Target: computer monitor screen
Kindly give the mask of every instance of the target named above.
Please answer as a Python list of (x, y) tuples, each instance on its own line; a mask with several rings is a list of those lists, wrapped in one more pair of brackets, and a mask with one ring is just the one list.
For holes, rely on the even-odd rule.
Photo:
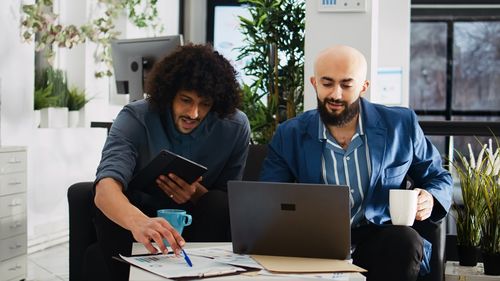
[(111, 45), (112, 59), (117, 91), (118, 94), (129, 94), (129, 100), (130, 102), (144, 98), (144, 82), (154, 63), (173, 52), (177, 47), (183, 44), (183, 40), (182, 35), (174, 35), (172, 36), (166, 36), (149, 38), (131, 39), (122, 39), (112, 41)]

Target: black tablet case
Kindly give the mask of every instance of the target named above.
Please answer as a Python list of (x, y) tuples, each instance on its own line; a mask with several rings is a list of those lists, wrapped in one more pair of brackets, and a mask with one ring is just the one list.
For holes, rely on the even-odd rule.
[(165, 175), (172, 173), (181, 178), (188, 183), (191, 184), (206, 172), (207, 168), (204, 166), (185, 158), (167, 150), (162, 150), (150, 163), (135, 175), (129, 184), (129, 188), (137, 190), (150, 188), (155, 185), (156, 179), (161, 175)]

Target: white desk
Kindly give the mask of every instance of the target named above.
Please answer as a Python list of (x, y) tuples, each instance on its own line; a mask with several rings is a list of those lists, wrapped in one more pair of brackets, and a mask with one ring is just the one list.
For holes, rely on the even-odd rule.
[[(214, 281), (219, 280), (227, 281), (225, 280), (240, 280), (244, 279), (255, 280), (303, 280), (301, 279), (293, 279), (289, 277), (275, 276), (249, 275), (244, 274), (232, 275), (217, 277), (212, 277), (206, 280)], [(171, 280), (156, 275), (136, 267), (131, 266), (129, 281), (144, 281), (167, 280)], [(367, 279), (361, 274), (359, 273), (349, 273), (338, 279), (330, 279), (328, 280), (351, 281), (363, 281)], [(229, 244), (227, 243), (188, 243), (185, 248), (211, 247), (216, 246), (224, 246)], [(141, 243), (134, 243), (132, 251), (133, 254), (139, 254), (148, 253)]]

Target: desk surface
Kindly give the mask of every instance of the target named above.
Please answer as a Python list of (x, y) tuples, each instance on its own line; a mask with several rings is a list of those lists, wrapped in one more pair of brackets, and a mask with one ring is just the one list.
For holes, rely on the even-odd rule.
[[(239, 280), (243, 279), (260, 280), (302, 280), (300, 279), (293, 279), (289, 277), (275, 276), (268, 276), (250, 275), (241, 274), (237, 275), (233, 275), (217, 277), (213, 277), (206, 280), (214, 281), (221, 280)], [(171, 280), (156, 275), (136, 267), (132, 266), (130, 272), (129, 281), (144, 281), (167, 280)], [(362, 274), (358, 273), (348, 273), (338, 279), (330, 279), (328, 280), (357, 281), (362, 281), (366, 280)], [(217, 246), (226, 246), (230, 243), (187, 243), (186, 248), (212, 247)], [(140, 254), (147, 253), (147, 251), (142, 244), (138, 243), (134, 243), (132, 251), (133, 254)], [(306, 280), (311, 280), (310, 278)]]

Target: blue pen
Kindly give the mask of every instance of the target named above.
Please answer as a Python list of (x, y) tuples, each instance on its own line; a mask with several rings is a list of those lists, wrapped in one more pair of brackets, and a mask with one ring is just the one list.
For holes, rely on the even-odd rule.
[(185, 251), (183, 250), (185, 249), (181, 249), (185, 260), (187, 264), (191, 267), (193, 266), (191, 261), (189, 257)]

